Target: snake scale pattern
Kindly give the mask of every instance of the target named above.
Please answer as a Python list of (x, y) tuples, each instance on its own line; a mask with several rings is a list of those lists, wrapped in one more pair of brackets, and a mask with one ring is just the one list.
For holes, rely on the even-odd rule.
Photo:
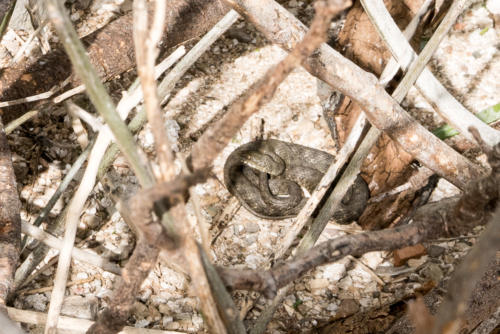
[[(273, 139), (252, 141), (239, 147), (229, 155), (224, 167), (224, 181), (229, 192), (238, 198), (242, 205), (256, 216), (267, 219), (282, 219), (296, 216), (307, 201), (303, 190), (304, 188), (311, 194), (335, 158), (326, 152), (300, 145)], [(369, 196), (369, 190), (364, 180), (359, 175), (355, 182), (348, 191), (343, 199), (339, 209), (333, 214), (332, 219), (341, 224), (348, 223), (359, 218), (365, 207)]]

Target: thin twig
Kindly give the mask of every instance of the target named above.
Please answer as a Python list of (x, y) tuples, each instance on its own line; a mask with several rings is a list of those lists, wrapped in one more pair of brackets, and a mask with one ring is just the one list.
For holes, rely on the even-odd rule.
[[(478, 128), (487, 143), (492, 146), (500, 141), (500, 133), (478, 119), (449, 94), (446, 90), (425, 66), (439, 44), (460, 13), (470, 5), (471, 0), (454, 1), (444, 20), (419, 57), (419, 60), (410, 65), (417, 56), (390, 16), (381, 0), (373, 1), (362, 0), (362, 4), (380, 35), (387, 44), (393, 55), (398, 61), (403, 69), (418, 70), (409, 76), (398, 94), (407, 95), (402, 93), (411, 87), (416, 79), (416, 85), (420, 92), (435, 106), (437, 111), (446, 121), (457, 129), (469, 140), (474, 140), (467, 129), (470, 125)], [(418, 68), (424, 68), (419, 76)]]
[(203, 37), (175, 67), (169, 72), (158, 86), (158, 93), (162, 101), (161, 104), (165, 102), (176, 83), (203, 53), (240, 17), (236, 11), (231, 10), (209, 31)]
[[(482, 175), (482, 171), (476, 166), (441, 141), (419, 124), (377, 84), (376, 78), (358, 67), (327, 45), (323, 43), (315, 56), (308, 59), (305, 68), (329, 85), (345, 94), (361, 106), (370, 122), (375, 126), (384, 131), (406, 151), (436, 173), (445, 178), (460, 188), (464, 188), (467, 182)], [(229, 4), (249, 18), (264, 35), (271, 41), (288, 50), (301, 40), (306, 31), (306, 27), (289, 12), (274, 1), (270, 0), (251, 1), (247, 0), (226, 0)]]
[(92, 190), (94, 185), (101, 157), (105, 152), (108, 145), (109, 141), (105, 140), (99, 140), (99, 137), (106, 137), (106, 131), (102, 131), (99, 135), (97, 140), (90, 154), (88, 164), (79, 186), (71, 201), (67, 211), (63, 246), (60, 252), (58, 265), (54, 282), (54, 289), (52, 293), (45, 332), (47, 334), (55, 334), (60, 311), (64, 297), (65, 287), (69, 271), (69, 267), (71, 262), (71, 255), (81, 212), (88, 196)]
[(55, 97), (52, 101), (55, 104), (57, 104), (77, 94), (81, 93), (85, 91), (85, 87), (84, 85), (80, 85), (78, 86), (73, 88), (66, 91)]
[[(115, 137), (122, 151), (127, 158), (135, 172), (142, 186), (149, 186), (154, 183), (149, 170), (145, 168), (147, 164), (140, 156), (131, 134), (122, 120), (129, 113), (128, 105), (124, 105), (121, 110), (119, 105), (116, 112), (112, 102), (95, 71), (91, 65), (82, 44), (79, 40), (61, 1), (55, 0), (51, 0), (47, 2), (52, 21), (58, 33), (75, 68), (75, 71), (85, 84), (87, 92), (91, 100), (106, 122), (112, 129)], [(89, 164), (83, 177), (82, 182), (71, 202), (68, 211), (64, 241), (64, 245), (61, 251), (55, 278), (55, 287), (52, 295), (45, 332), (52, 333), (56, 332), (57, 323), (64, 296), (64, 286), (67, 279), (69, 267), (71, 260), (71, 250), (73, 246), (79, 215), (88, 195), (93, 187), (99, 163), (110, 141), (110, 130), (106, 127), (99, 135), (96, 143), (90, 155)]]
[[(381, 133), (378, 129), (371, 127), (346, 168), (333, 191), (330, 195), (312, 224), (311, 229), (305, 234), (296, 250), (297, 255), (302, 254), (313, 247), (328, 222), (348, 190), (352, 185), (356, 177), (359, 173), (362, 163), (365, 159), (377, 141)], [(263, 332), (275, 311), (285, 296), (290, 287), (288, 286), (281, 289), (278, 294), (274, 299), (269, 309), (262, 313), (252, 330), (252, 334), (259, 334)], [(390, 74), (395, 72), (393, 68), (394, 63), (389, 62), (381, 76), (386, 82), (380, 83), (382, 87), (390, 81)], [(415, 22), (410, 22), (408, 29), (406, 31), (405, 37), (410, 38)], [(418, 14), (417, 21), (423, 15), (424, 9), (421, 9)], [(285, 253), (287, 249), (282, 249), (281, 255)], [(289, 239), (285, 245), (291, 244)], [(430, 5), (425, 2), (424, 6)]]
[(71, 114), (73, 117), (78, 118), (82, 120), (91, 127), (94, 132), (98, 132), (104, 127), (102, 123), (95, 117), (85, 110), (74, 103), (70, 101), (66, 101), (65, 104), (69, 114)]
[[(47, 318), (47, 314), (39, 312), (17, 309), (9, 307), (7, 308), (8, 314), (14, 321), (38, 325), (42, 325), (46, 324)], [(85, 333), (90, 326), (95, 322), (88, 320), (61, 316), (58, 325), (58, 329), (72, 333)], [(122, 333), (127, 334), (178, 334), (183, 332), (174, 331), (167, 331), (152, 329), (129, 327), (128, 326), (124, 328)]]
[[(94, 253), (77, 248), (72, 248), (72, 257), (77, 260), (87, 263), (91, 264), (104, 270), (119, 275), (121, 274), (121, 270), (118, 265), (109, 261)], [(22, 233), (26, 234), (42, 242), (48, 246), (55, 249), (60, 250), (63, 248), (63, 242), (59, 239), (28, 223), (23, 221), (21, 226), (22, 228)]]
[(5, 126), (5, 132), (7, 135), (11, 133), (16, 128), (32, 118), (38, 115), (39, 114), (39, 110), (33, 110), (28, 112), (27, 112), (20, 117), (12, 121)]
[(164, 181), (171, 180), (175, 174), (174, 156), (171, 147), (165, 128), (165, 122), (161, 113), (161, 108), (154, 75), (154, 64), (158, 53), (157, 44), (161, 40), (165, 19), (166, 0), (158, 0), (154, 1), (153, 22), (148, 29), (148, 19), (147, 2), (144, 0), (134, 0), (134, 38), (137, 67), (139, 76), (141, 83), (148, 120), (153, 134), (157, 156), (160, 168), (161, 175), (160, 179)]
[[(218, 37), (234, 23), (239, 16), (234, 11), (230, 11), (225, 17), (200, 40), (197, 44), (175, 67), (164, 79), (161, 84), (163, 88), (159, 88), (159, 94), (161, 98), (165, 97), (175, 85), (175, 83), (185, 72)], [(111, 329), (116, 330), (124, 323), (119, 319), (126, 319), (128, 312), (130, 299), (124, 299), (124, 294), (130, 296), (134, 295), (134, 290), (143, 278), (143, 274), (138, 275), (134, 274), (135, 267), (127, 265), (124, 271), (136, 276), (133, 281), (134, 285), (130, 285), (132, 281), (118, 285), (115, 291), (117, 299), (113, 298), (114, 303), (99, 320), (93, 330), (97, 330), (108, 333)], [(153, 242), (149, 244), (161, 244), (167, 242), (170, 246), (166, 247), (177, 247), (171, 241), (175, 241), (162, 236), (162, 229), (158, 230), (157, 224), (147, 224), (146, 229), (139, 225), (138, 230), (144, 232), (152, 238), (159, 238), (164, 241)], [(153, 201), (149, 201), (147, 205), (138, 205), (139, 209), (131, 211), (143, 212), (143, 217), (150, 218)], [(197, 291), (206, 292), (208, 287), (208, 281), (199, 279), (195, 282), (198, 286), (194, 285)], [(203, 271), (199, 272), (200, 266), (190, 268), (190, 274), (197, 274), (193, 277), (204, 277)], [(156, 256), (152, 253), (144, 256), (145, 263), (149, 264), (156, 260)], [(179, 208), (179, 213), (173, 213), (174, 216), (181, 217), (181, 227), (183, 226), (182, 221), (183, 208)], [(109, 323), (106, 314), (113, 315), (115, 321)], [(125, 303), (125, 309), (119, 308), (119, 314), (112, 309), (119, 307)], [(158, 200), (169, 194), (158, 193)], [(189, 259), (187, 264), (195, 264), (200, 261), (193, 261)], [(215, 322), (215, 315), (206, 320)], [(208, 300), (209, 296), (207, 294), (206, 298), (200, 298), (203, 302)], [(199, 258), (199, 254), (194, 253), (190, 256)], [(140, 222), (142, 218), (138, 219), (131, 219), (135, 222)], [(211, 310), (215, 303), (211, 301), (212, 305), (207, 310)], [(193, 241), (192, 238), (185, 238), (188, 242)], [(195, 247), (186, 247), (186, 250), (191, 250)], [(152, 233), (148, 234), (148, 230), (152, 230)], [(142, 197), (135, 195), (136, 199)], [(142, 245), (141, 240), (137, 245)], [(122, 108), (127, 108), (124, 104)], [(161, 186), (156, 189), (163, 188)], [(185, 190), (188, 188), (181, 188)]]
[(70, 82), (71, 78), (72, 77), (68, 77), (61, 83), (54, 86), (49, 90), (46, 92), (31, 96), (23, 98), (13, 100), (9, 101), (0, 102), (0, 108), (21, 104), (25, 103), (38, 101), (50, 98), (52, 96), (58, 91), (63, 88)]
[(21, 204), (17, 190), (16, 181), (11, 154), (6, 136), (3, 129), (3, 124), (0, 116), (0, 232), (0, 312), (3, 312), (7, 302), (7, 299), (11, 291), (16, 268), (20, 253), (20, 231), (21, 221), (20, 214)]
[[(88, 146), (79, 156), (75, 161), (61, 182), (56, 190), (40, 213), (35, 220), (33, 224), (35, 226), (40, 226), (43, 221), (47, 218), (50, 212), (59, 199), (65, 191), (84, 163), (89, 155), (94, 142), (93, 140)], [(23, 249), (26, 242), (27, 238), (25, 237), (22, 242)]]

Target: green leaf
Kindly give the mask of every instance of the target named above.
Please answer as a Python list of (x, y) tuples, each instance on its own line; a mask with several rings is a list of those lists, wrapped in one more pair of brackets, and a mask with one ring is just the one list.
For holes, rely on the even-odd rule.
[[(489, 124), (494, 122), (500, 119), (500, 103), (489, 107), (474, 115), (485, 123)], [(459, 132), (447, 124), (446, 124), (432, 131), (434, 135), (443, 140), (454, 136), (458, 134)]]
[(487, 27), (483, 28), (480, 32), (480, 34), (481, 36), (485, 34), (489, 29), (489, 27)]

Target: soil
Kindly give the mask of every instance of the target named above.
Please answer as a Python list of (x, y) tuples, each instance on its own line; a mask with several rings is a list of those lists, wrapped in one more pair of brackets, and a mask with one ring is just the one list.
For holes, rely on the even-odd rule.
[[(386, 331), (402, 313), (404, 301), (414, 297), (415, 293), (448, 277), (458, 262), (474, 243), (481, 229), (477, 229), (467, 236), (452, 240), (438, 240), (425, 246), (427, 254), (394, 268), (391, 254), (384, 252), (368, 253), (356, 260), (349, 258), (313, 270), (297, 281), (267, 328), (269, 333), (306, 332), (322, 328), (321, 333), (374, 333)], [(216, 160), (213, 169), (214, 177), (194, 188), (201, 201), (204, 217), (211, 227), (213, 256), (217, 265), (266, 269), (274, 258), (275, 246), (286, 233), (290, 220), (272, 221), (257, 218), (240, 206), (224, 187), (222, 171), (226, 158), (235, 148), (258, 137), (279, 139), (320, 149), (336, 155), (337, 147), (324, 120), (317, 80), (301, 68), (293, 71), (280, 86), (271, 102), (250, 118)], [(164, 109), (167, 127), (177, 152), (188, 153), (192, 145), (209, 126), (224, 114), (226, 107), (269, 69), (287, 54), (280, 48), (267, 42), (250, 23), (240, 20), (211, 47), (177, 84)], [(489, 7), (490, 1), (476, 4), (462, 15), (444, 40), (430, 63), (430, 67), (446, 86), (470, 111), (475, 113), (499, 102), (500, 86), (497, 75), (500, 71), (498, 13)], [(82, 150), (71, 125), (72, 120), (63, 107), (55, 105), (50, 111), (44, 111), (8, 136), (22, 204), (22, 220), (33, 222), (52, 195), (71, 165)], [(189, 289), (189, 277), (167, 259), (162, 259), (143, 284), (128, 325), (132, 326), (184, 332), (203, 332), (203, 319), (198, 310), (198, 300)], [(109, 190), (110, 184), (116, 187), (114, 195), (126, 197), (138, 189), (138, 182), (123, 157), (119, 156), (105, 178), (97, 184), (82, 214), (77, 241), (79, 247), (91, 249), (104, 256), (111, 256), (118, 261), (126, 261), (135, 244), (133, 234), (115, 209)], [(67, 288), (68, 296), (97, 297), (97, 310), (106, 307), (113, 288), (114, 275), (74, 260), (68, 281), (78, 283)], [(87, 34), (105, 24), (112, 18), (131, 10), (129, 0), (97, 0), (89, 7), (80, 8), (78, 1), (69, 7), (81, 34)], [(47, 312), (51, 291), (38, 292), (34, 289), (53, 286), (55, 266), (50, 266), (22, 289), (26, 292), (14, 299), (15, 308)], [(412, 89), (402, 105), (427, 128), (432, 129), (442, 124), (441, 120), (416, 89)], [(0, 63), (5, 67), (32, 30), (28, 23), (9, 29), (0, 47)], [(239, 291), (232, 294), (247, 324), (254, 322), (267, 305), (267, 300), (254, 293)], [(309, 23), (314, 12), (310, 2), (291, 0), (281, 2), (305, 23)], [(328, 223), (318, 242), (362, 230), (355, 222), (347, 226)], [(123, 74), (106, 85), (116, 101), (134, 79), (135, 71)], [(79, 182), (81, 171), (51, 212), (51, 219), (55, 219), (69, 201)], [(154, 162), (154, 145), (151, 133), (147, 125), (137, 136), (137, 141)], [(457, 189), (442, 179), (431, 199), (436, 200), (458, 193)], [(72, 100), (91, 112), (95, 112), (83, 94)], [(464, 147), (463, 138), (457, 136), (446, 141), (455, 147)], [(190, 222), (195, 225), (195, 218), (191, 203), (187, 205)], [(25, 328), (32, 333), (40, 333), (43, 327), (30, 325)], [(329, 324), (340, 319), (343, 327), (327, 330)], [(343, 25), (341, 20), (332, 26), (332, 35)], [(33, 54), (40, 52), (36, 44), (28, 51)], [(51, 251), (44, 262), (48, 262), (57, 252)], [(484, 156), (480, 155), (473, 159), (484, 163)], [(364, 327), (367, 313), (371, 321)]]

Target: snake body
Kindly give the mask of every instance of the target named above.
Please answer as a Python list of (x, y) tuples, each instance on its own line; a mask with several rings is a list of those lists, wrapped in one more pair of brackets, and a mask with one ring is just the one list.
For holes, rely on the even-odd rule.
[[(242, 205), (256, 216), (267, 219), (282, 219), (296, 216), (304, 205), (306, 201), (302, 188), (306, 189), (309, 193), (313, 191), (334, 160), (333, 156), (323, 151), (300, 145), (272, 139), (249, 142), (239, 147), (229, 155), (224, 167), (224, 181), (229, 192), (238, 198)], [(331, 216), (339, 223), (347, 223), (358, 218), (362, 212), (368, 199), (369, 193), (368, 187), (359, 175), (343, 199), (339, 209)]]

